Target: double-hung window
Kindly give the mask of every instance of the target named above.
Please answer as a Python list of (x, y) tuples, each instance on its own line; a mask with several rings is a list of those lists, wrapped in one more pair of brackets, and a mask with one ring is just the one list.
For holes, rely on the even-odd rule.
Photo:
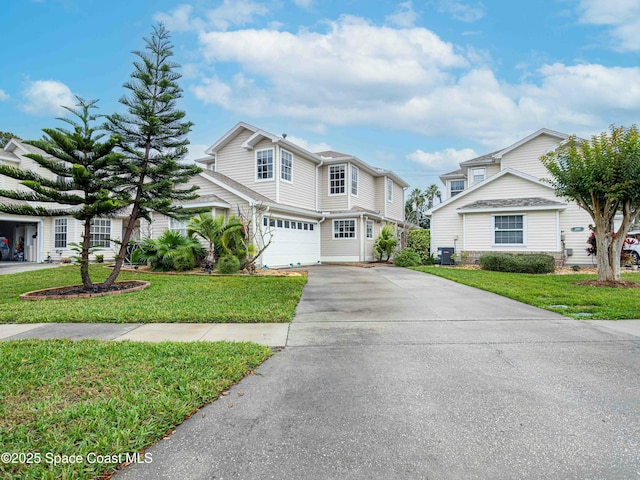
[(281, 161), (280, 178), (285, 181), (290, 182), (292, 181), (292, 176), (293, 156), (291, 153), (285, 150), (281, 150)]
[(344, 164), (340, 165), (333, 165), (329, 166), (329, 195), (338, 195), (345, 194), (346, 172), (346, 168)]
[(388, 202), (392, 202), (393, 200), (393, 183), (392, 179), (388, 178), (387, 177), (386, 184), (386, 197)]
[(68, 229), (68, 219), (64, 218), (55, 218), (54, 221), (54, 249), (67, 249)]
[(110, 248), (111, 226), (111, 219), (107, 218), (94, 218), (91, 223), (90, 232), (90, 246), (95, 247)]
[(351, 194), (354, 196), (358, 196), (358, 184), (359, 170), (357, 166), (351, 165)]
[(269, 149), (265, 150), (260, 150), (256, 152), (256, 180), (268, 180), (273, 179), (273, 149)]
[(453, 197), (463, 191), (465, 187), (465, 183), (464, 180), (452, 180), (450, 183), (450, 196)]
[(366, 238), (369, 239), (373, 239), (374, 235), (374, 225), (373, 221), (368, 220), (366, 223)]
[(334, 239), (341, 239), (356, 238), (356, 221), (353, 219), (349, 219), (345, 220), (333, 220), (333, 235)]
[(485, 168), (476, 168), (472, 170), (473, 182), (475, 184), (480, 182), (484, 180), (486, 175), (486, 171)]
[(493, 217), (494, 235), (494, 245), (525, 245), (525, 219), (524, 215), (496, 215)]

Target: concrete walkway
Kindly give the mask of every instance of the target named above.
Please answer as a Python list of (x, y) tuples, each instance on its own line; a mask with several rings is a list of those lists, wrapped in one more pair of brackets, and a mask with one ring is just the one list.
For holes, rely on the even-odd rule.
[(289, 323), (271, 324), (260, 323), (256, 324), (190, 324), (168, 323), (134, 324), (112, 324), (98, 323), (94, 324), (58, 323), (41, 323), (37, 324), (0, 324), (0, 340), (14, 340), (24, 338), (34, 338), (49, 339), (54, 338), (120, 340), (147, 341), (151, 342), (172, 341), (249, 341), (273, 347), (282, 347), (286, 345), (289, 328)]
[(297, 479), (391, 479), (636, 478), (640, 477), (640, 341), (636, 331), (619, 331), (602, 324), (574, 320), (429, 275), (393, 267), (365, 268), (323, 266), (312, 268), (284, 350), (274, 356), (217, 401), (201, 409), (165, 439), (149, 449), (151, 463), (132, 464), (113, 477), (119, 479), (237, 479), (260, 478)]

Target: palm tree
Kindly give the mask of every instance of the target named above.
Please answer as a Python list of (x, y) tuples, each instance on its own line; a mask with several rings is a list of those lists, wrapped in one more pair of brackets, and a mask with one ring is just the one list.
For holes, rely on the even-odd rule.
[(408, 198), (406, 207), (407, 217), (408, 220), (416, 224), (419, 224), (421, 219), (422, 214), (421, 210), (425, 202), (425, 194), (419, 188), (415, 188), (411, 192)]
[(427, 209), (433, 208), (436, 196), (440, 202), (441, 200), (441, 192), (436, 184), (432, 184), (423, 192), (427, 202)]
[(222, 245), (221, 238), (225, 228), (225, 220), (224, 216), (220, 215), (214, 218), (211, 213), (202, 213), (190, 220), (187, 226), (187, 233), (191, 238), (195, 235), (205, 240), (208, 244), (208, 248), (207, 253), (202, 265), (205, 269), (214, 267), (219, 257), (222, 250)]

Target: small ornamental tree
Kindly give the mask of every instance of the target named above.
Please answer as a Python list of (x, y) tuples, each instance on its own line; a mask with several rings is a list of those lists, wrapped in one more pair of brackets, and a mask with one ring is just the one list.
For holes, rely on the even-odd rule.
[[(65, 118), (59, 119), (71, 125), (72, 129), (43, 129), (45, 136), (42, 140), (24, 142), (40, 149), (42, 153), (31, 153), (26, 155), (50, 174), (46, 175), (0, 164), (0, 174), (17, 179), (30, 190), (0, 191), (0, 211), (17, 215), (46, 216), (72, 216), (83, 223), (82, 241), (80, 247), (80, 270), (84, 290), (92, 290), (93, 286), (88, 269), (91, 246), (91, 223), (94, 218), (110, 216), (124, 209), (128, 204), (129, 198), (127, 193), (114, 193), (114, 182), (111, 169), (122, 158), (115, 151), (117, 138), (112, 136), (104, 142), (99, 141), (105, 136), (91, 125), (98, 117), (90, 113), (98, 101), (86, 101), (77, 97), (79, 109), (65, 108), (78, 118), (79, 122)], [(20, 201), (20, 204), (2, 202), (2, 197)], [(43, 203), (48, 206), (31, 206), (27, 202)]]
[(374, 250), (378, 259), (383, 260), (388, 261), (398, 244), (398, 241), (395, 235), (395, 230), (393, 225), (387, 224), (382, 229), (374, 244)]
[(161, 23), (154, 27), (151, 38), (145, 39), (145, 52), (137, 51), (133, 52), (140, 59), (135, 62), (131, 80), (123, 85), (130, 92), (119, 100), (126, 107), (127, 113), (108, 116), (105, 127), (119, 138), (118, 146), (124, 157), (113, 175), (119, 181), (118, 190), (131, 195), (130, 216), (123, 229), (122, 242), (112, 273), (105, 282), (105, 286), (111, 285), (117, 278), (127, 253), (127, 247), (138, 220), (142, 218), (149, 220), (151, 212), (157, 212), (173, 218), (183, 218), (184, 208), (174, 205), (173, 201), (183, 201), (197, 198), (195, 186), (181, 188), (195, 175), (201, 172), (200, 168), (192, 164), (181, 163), (187, 153), (187, 136), (193, 124), (184, 120), (185, 112), (177, 108), (176, 102), (182, 95), (182, 90), (176, 81), (182, 76), (174, 70), (179, 66), (171, 61), (173, 46), (170, 41), (170, 35)]
[[(589, 213), (595, 223), (589, 227), (595, 234), (598, 281), (607, 282), (620, 282), (620, 256), (626, 236), (634, 218), (640, 213), (640, 137), (636, 125), (629, 128), (611, 126), (609, 133), (605, 132), (588, 140), (581, 140), (573, 136), (569, 138), (566, 145), (542, 157), (542, 162), (553, 177), (549, 182), (555, 187), (557, 195), (572, 200)], [(613, 232), (614, 217), (621, 213), (622, 219), (617, 231)]]

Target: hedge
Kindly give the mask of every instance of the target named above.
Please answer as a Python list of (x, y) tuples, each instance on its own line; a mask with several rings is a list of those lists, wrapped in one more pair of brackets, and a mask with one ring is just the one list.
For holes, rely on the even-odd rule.
[(393, 261), (396, 266), (403, 267), (409, 267), (416, 266), (421, 264), (421, 260), (420, 255), (409, 248), (405, 248), (396, 254)]
[(555, 261), (554, 257), (544, 254), (520, 254), (498, 253), (490, 253), (481, 256), (479, 259), (481, 269), (486, 270), (503, 272), (541, 274), (554, 272), (555, 267)]

